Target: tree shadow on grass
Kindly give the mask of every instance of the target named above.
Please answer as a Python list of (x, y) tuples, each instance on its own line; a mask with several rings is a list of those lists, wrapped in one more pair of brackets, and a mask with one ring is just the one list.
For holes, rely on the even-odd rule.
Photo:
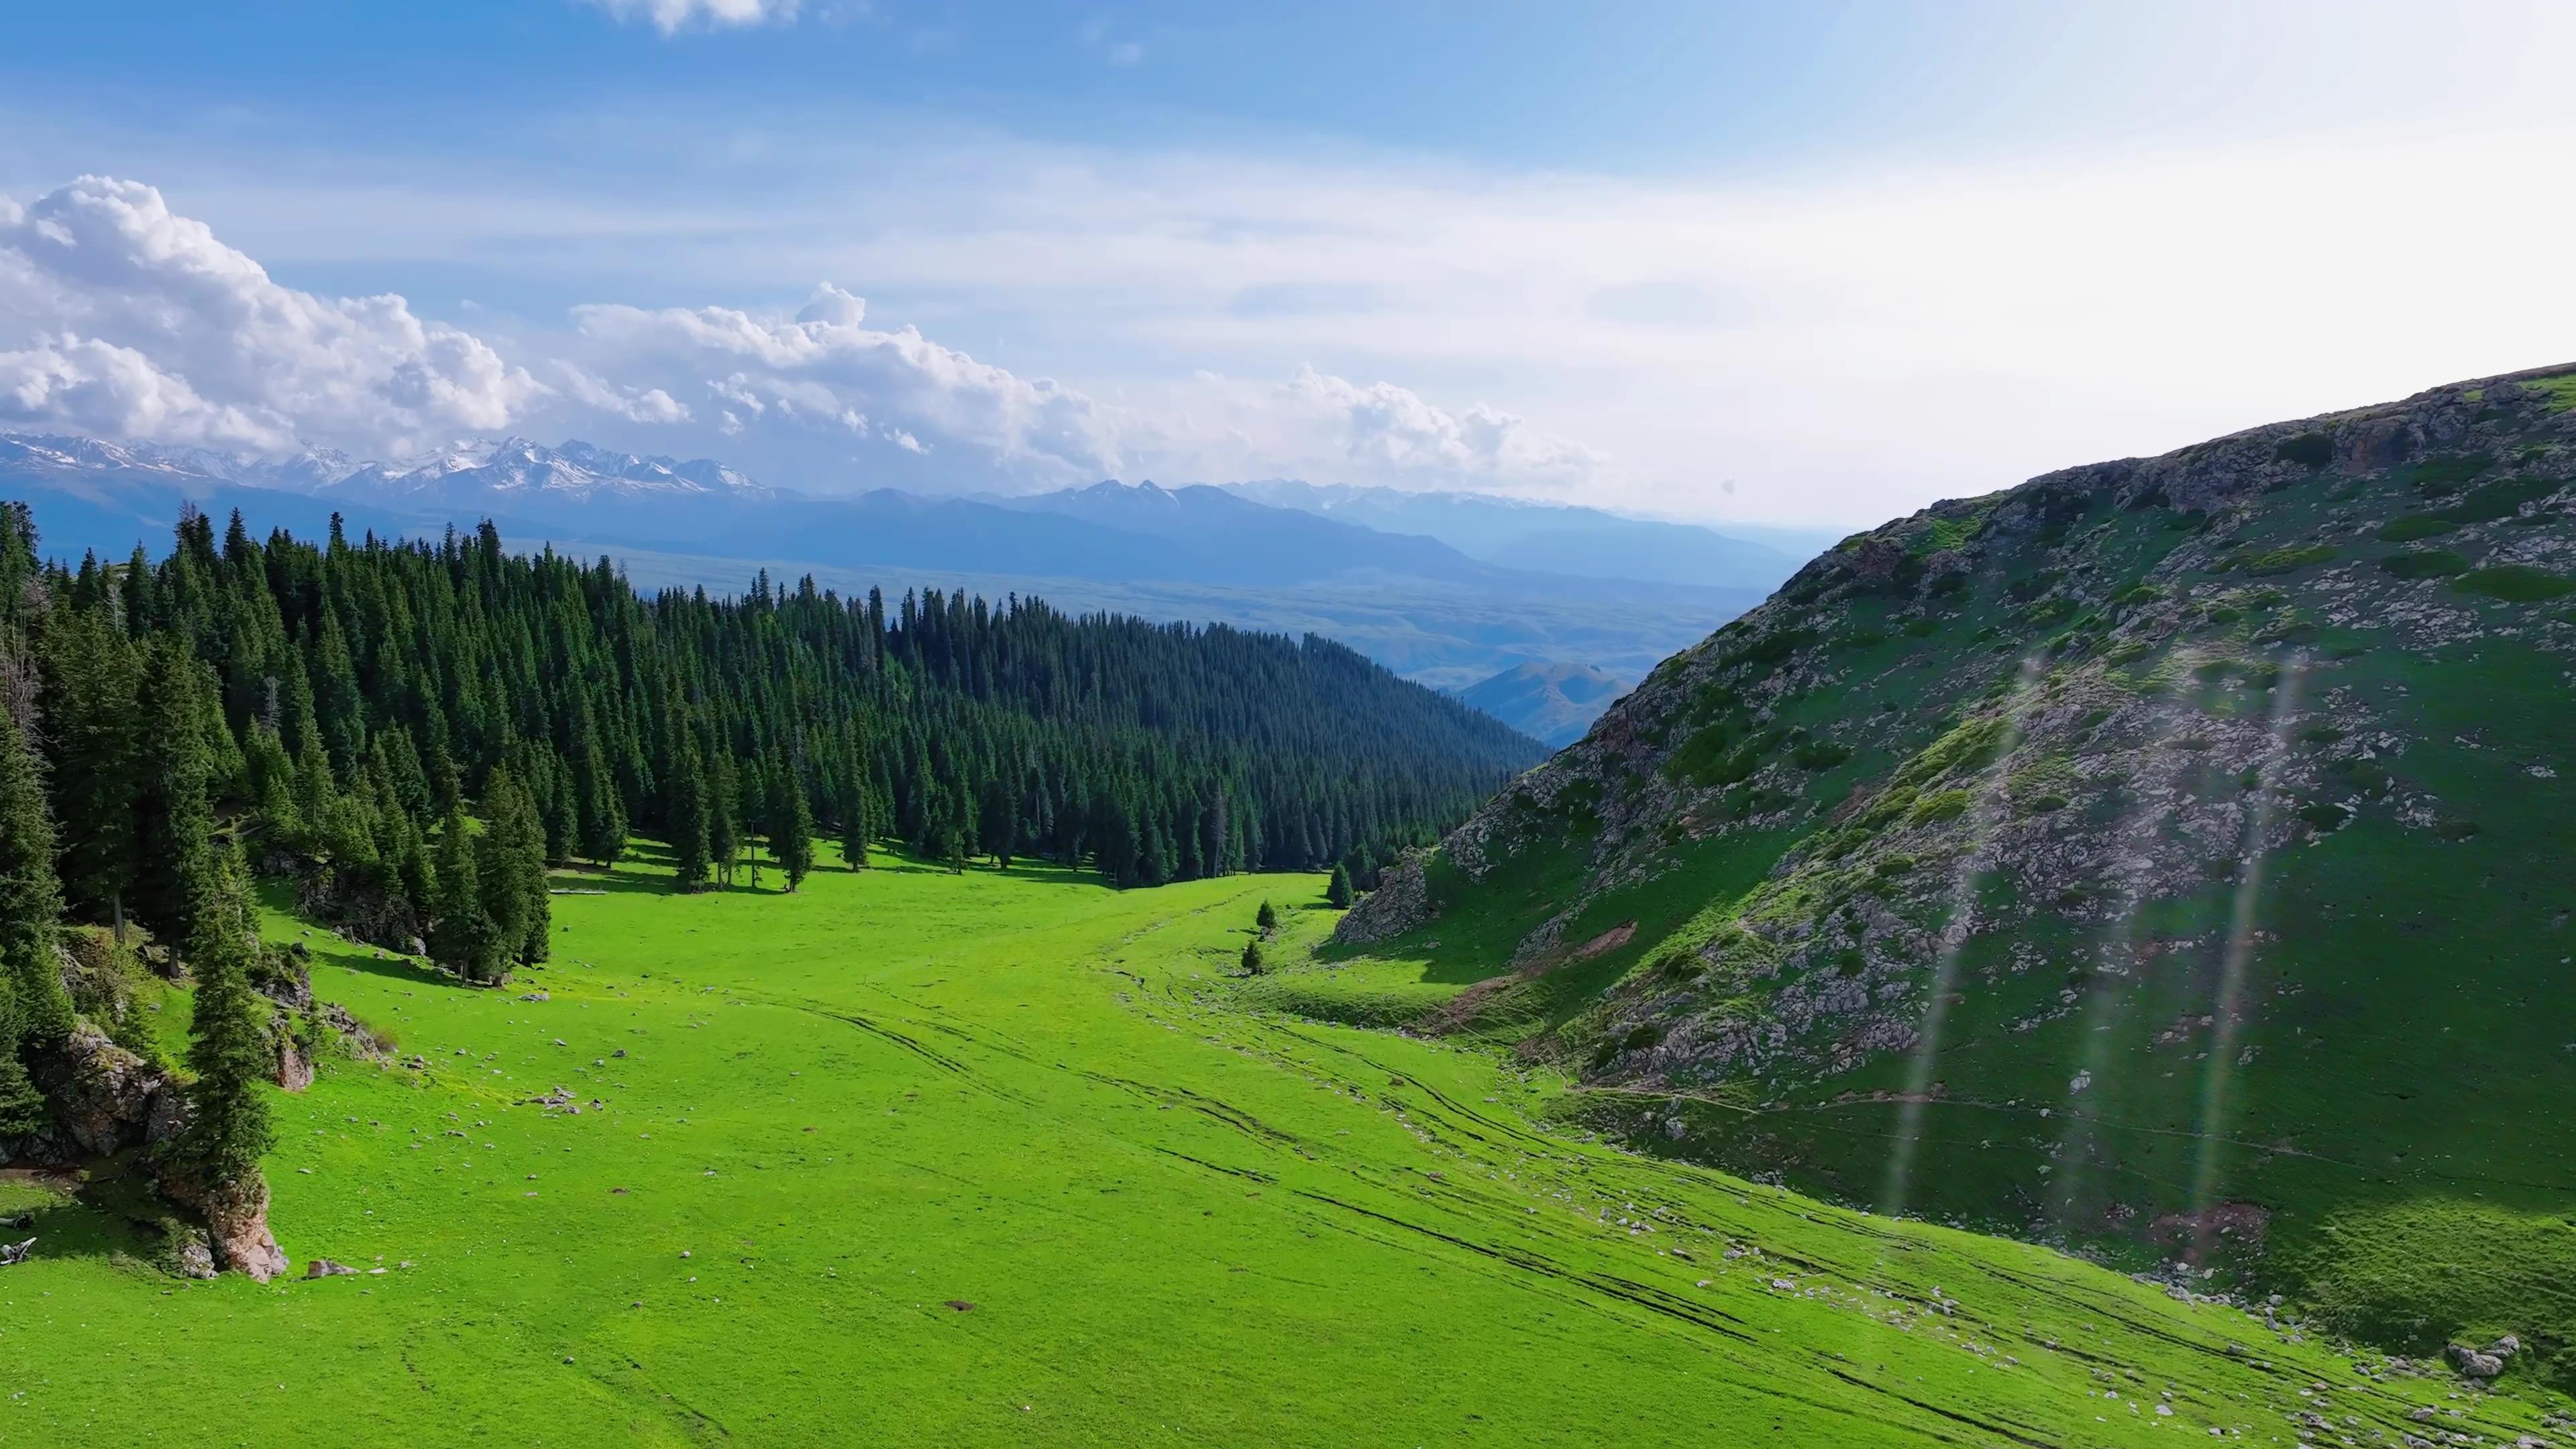
[(35, 1238), (28, 1260), (96, 1258), (145, 1274), (169, 1277), (173, 1284), (185, 1281), (156, 1267), (186, 1220), (154, 1191), (139, 1149), (130, 1150), (69, 1171), (11, 1169), (0, 1173), (0, 1219), (30, 1218), (27, 1226), (0, 1228), (0, 1237), (13, 1243)]
[[(268, 938), (281, 944), (303, 946), (309, 954), (308, 965), (332, 965), (409, 984), (482, 990), (452, 975), (400, 953), (333, 935), (324, 927), (307, 925), (295, 906), (291, 884), (271, 878), (257, 883), (256, 890), (262, 905), (279, 919), (270, 922)], [(282, 935), (278, 932), (291, 928), (293, 935)]]

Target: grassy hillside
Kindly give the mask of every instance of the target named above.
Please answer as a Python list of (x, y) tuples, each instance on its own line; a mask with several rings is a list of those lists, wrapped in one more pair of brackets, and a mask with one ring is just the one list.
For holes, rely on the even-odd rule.
[[(4, 1189), (36, 1207), (35, 1259), (0, 1272), (0, 1445), (223, 1442), (1069, 1444), (2156, 1444), (2180, 1433), (2280, 1440), (2309, 1415), (2392, 1441), (2419, 1408), (2490, 1439), (2539, 1428), (2531, 1407), (2277, 1336), (2256, 1320), (2018, 1244), (1869, 1217), (1689, 1165), (1634, 1156), (1537, 1126), (1565, 1104), (1559, 1078), (1496, 1053), (1328, 1025), (1262, 1009), (1273, 984), (1339, 975), (1315, 963), (1251, 983), (1226, 978), (1263, 898), (1287, 908), (1276, 956), (1298, 962), (1328, 926), (1313, 877), (1233, 877), (1123, 895), (1071, 874), (925, 871), (887, 859), (871, 874), (819, 873), (801, 893), (668, 894), (653, 863), (560, 882), (604, 893), (558, 896), (554, 961), (503, 992), (479, 991), (272, 915), (270, 932), (314, 947), (314, 990), (399, 1038), (400, 1062), (329, 1061), (309, 1093), (278, 1099), (274, 1224), (289, 1253), (363, 1270), (317, 1281), (187, 1283), (150, 1272), (113, 1163), (70, 1198), (23, 1177)], [(175, 1040), (187, 999), (174, 992), (161, 1019)]]
[(2300, 1299), (2333, 1326), (2412, 1353), (2514, 1331), (2530, 1346), (2511, 1371), (2576, 1385), (2576, 1141), (2563, 1116), (2576, 1086), (2576, 739), (2567, 712), (2576, 642), (2576, 373), (2557, 371), (2443, 387), (2396, 404), (2253, 430), (2160, 457), (2067, 470), (1990, 497), (1946, 503), (1841, 543), (1759, 610), (1660, 667), (1574, 747), (1530, 775), (1351, 916), (1342, 949), (1371, 953), (1349, 973), (1442, 998), (1389, 1018), (1504, 1039), (1581, 1074), (1578, 1116), (1664, 1153), (1772, 1173), (1842, 1200), (2084, 1245), (2135, 1265), (2180, 1258)]

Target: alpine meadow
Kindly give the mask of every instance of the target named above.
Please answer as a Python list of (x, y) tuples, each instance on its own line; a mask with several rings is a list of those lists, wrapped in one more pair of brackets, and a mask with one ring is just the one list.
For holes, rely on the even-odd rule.
[(449, 0), (430, 6), (129, 4), (0, 16), (0, 1321), (0, 1449), (716, 1445), (759, 1449), (2154, 1449), (2576, 1449), (2576, 362), (2576, 291), (2521, 240), (2569, 231), (2576, 10), (2256, 0), (2028, 4), (1184, 5), (1162, 0)]

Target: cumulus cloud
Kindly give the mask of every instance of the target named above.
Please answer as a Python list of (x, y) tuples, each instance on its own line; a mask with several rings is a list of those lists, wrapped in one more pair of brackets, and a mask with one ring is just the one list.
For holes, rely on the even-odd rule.
[(1580, 442), (1538, 429), (1521, 417), (1477, 403), (1457, 412), (1440, 408), (1409, 389), (1385, 381), (1363, 386), (1304, 367), (1279, 392), (1287, 406), (1324, 424), (1341, 438), (1346, 461), (1371, 474), (1386, 472), (1449, 481), (1525, 485), (1563, 485), (1583, 482), (1599, 473), (1609, 462), (1607, 456)]
[(205, 224), (174, 214), (151, 186), (87, 175), (24, 206), (0, 208), (0, 350), (0, 422), (69, 427), (105, 435), (260, 449), (283, 448), (301, 437), (377, 452), (400, 452), (454, 433), (500, 430), (550, 390), (470, 333), (416, 316), (399, 295), (330, 299), (280, 286), (251, 258), (217, 240)]
[[(574, 310), (582, 340), (600, 355), (616, 358), (619, 375), (675, 391), (698, 390), (723, 405), (721, 427), (730, 434), (764, 426), (872, 437), (910, 452), (927, 452), (919, 432), (982, 447), (1003, 464), (1046, 479), (1117, 473), (1123, 458), (1121, 442), (1137, 425), (1081, 391), (1041, 378), (1026, 378), (930, 340), (912, 326), (889, 331), (867, 326), (865, 299), (826, 282), (791, 319), (719, 307), (648, 309), (616, 304), (587, 305)], [(884, 415), (903, 419), (901, 427), (879, 421)]]
[(580, 403), (637, 423), (673, 424), (691, 420), (691, 410), (660, 388), (619, 388), (568, 361), (557, 359), (552, 366), (564, 383), (564, 392)]
[(140, 352), (91, 339), (62, 334), (38, 338), (26, 349), (0, 352), (0, 416), (75, 432), (255, 451), (280, 449), (291, 439), (270, 425), (235, 408), (209, 403), (185, 382), (162, 371)]
[(591, 0), (610, 15), (623, 22), (644, 21), (666, 36), (700, 23), (709, 28), (754, 26), (771, 22), (793, 22), (800, 8), (799, 0)]
[(267, 454), (322, 443), (371, 457), (400, 457), (475, 434), (581, 435), (642, 450), (713, 454), (787, 486), (1044, 487), (1112, 476), (1215, 479), (1295, 473), (1322, 480), (1540, 493), (1588, 490), (1606, 475), (1606, 455), (1503, 409), (1434, 399), (1389, 381), (1362, 384), (1310, 366), (1285, 379), (1200, 372), (1181, 382), (1124, 384), (1117, 400), (989, 363), (906, 327), (873, 322), (863, 296), (825, 282), (793, 314), (715, 306), (648, 308), (604, 302), (570, 308), (570, 329), (516, 324), (487, 338), (416, 314), (401, 295), (330, 299), (286, 287), (146, 185), (88, 176), (21, 207), (0, 198), (0, 424)]

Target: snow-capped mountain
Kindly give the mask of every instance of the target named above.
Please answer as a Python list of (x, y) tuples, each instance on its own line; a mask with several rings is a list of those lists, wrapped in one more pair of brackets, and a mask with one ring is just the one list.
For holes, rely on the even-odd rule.
[(773, 499), (776, 491), (714, 460), (638, 456), (571, 439), (554, 448), (520, 437), (464, 441), (404, 460), (361, 460), (332, 449), (311, 449), (283, 455), (240, 455), (206, 448), (114, 443), (85, 438), (0, 434), (0, 458), (26, 466), (73, 471), (160, 475), (176, 482), (226, 483), (378, 505), (467, 507), (537, 500), (573, 503), (620, 499)]
[(643, 457), (571, 439), (553, 448), (518, 436), (495, 440), (468, 440), (411, 459), (361, 462), (318, 450), (288, 457), (243, 461), (222, 472), (195, 453), (171, 459), (242, 484), (399, 505), (499, 503), (537, 499), (583, 503), (600, 499), (670, 499), (687, 497), (770, 498), (777, 492), (711, 459), (682, 461), (666, 457)]

